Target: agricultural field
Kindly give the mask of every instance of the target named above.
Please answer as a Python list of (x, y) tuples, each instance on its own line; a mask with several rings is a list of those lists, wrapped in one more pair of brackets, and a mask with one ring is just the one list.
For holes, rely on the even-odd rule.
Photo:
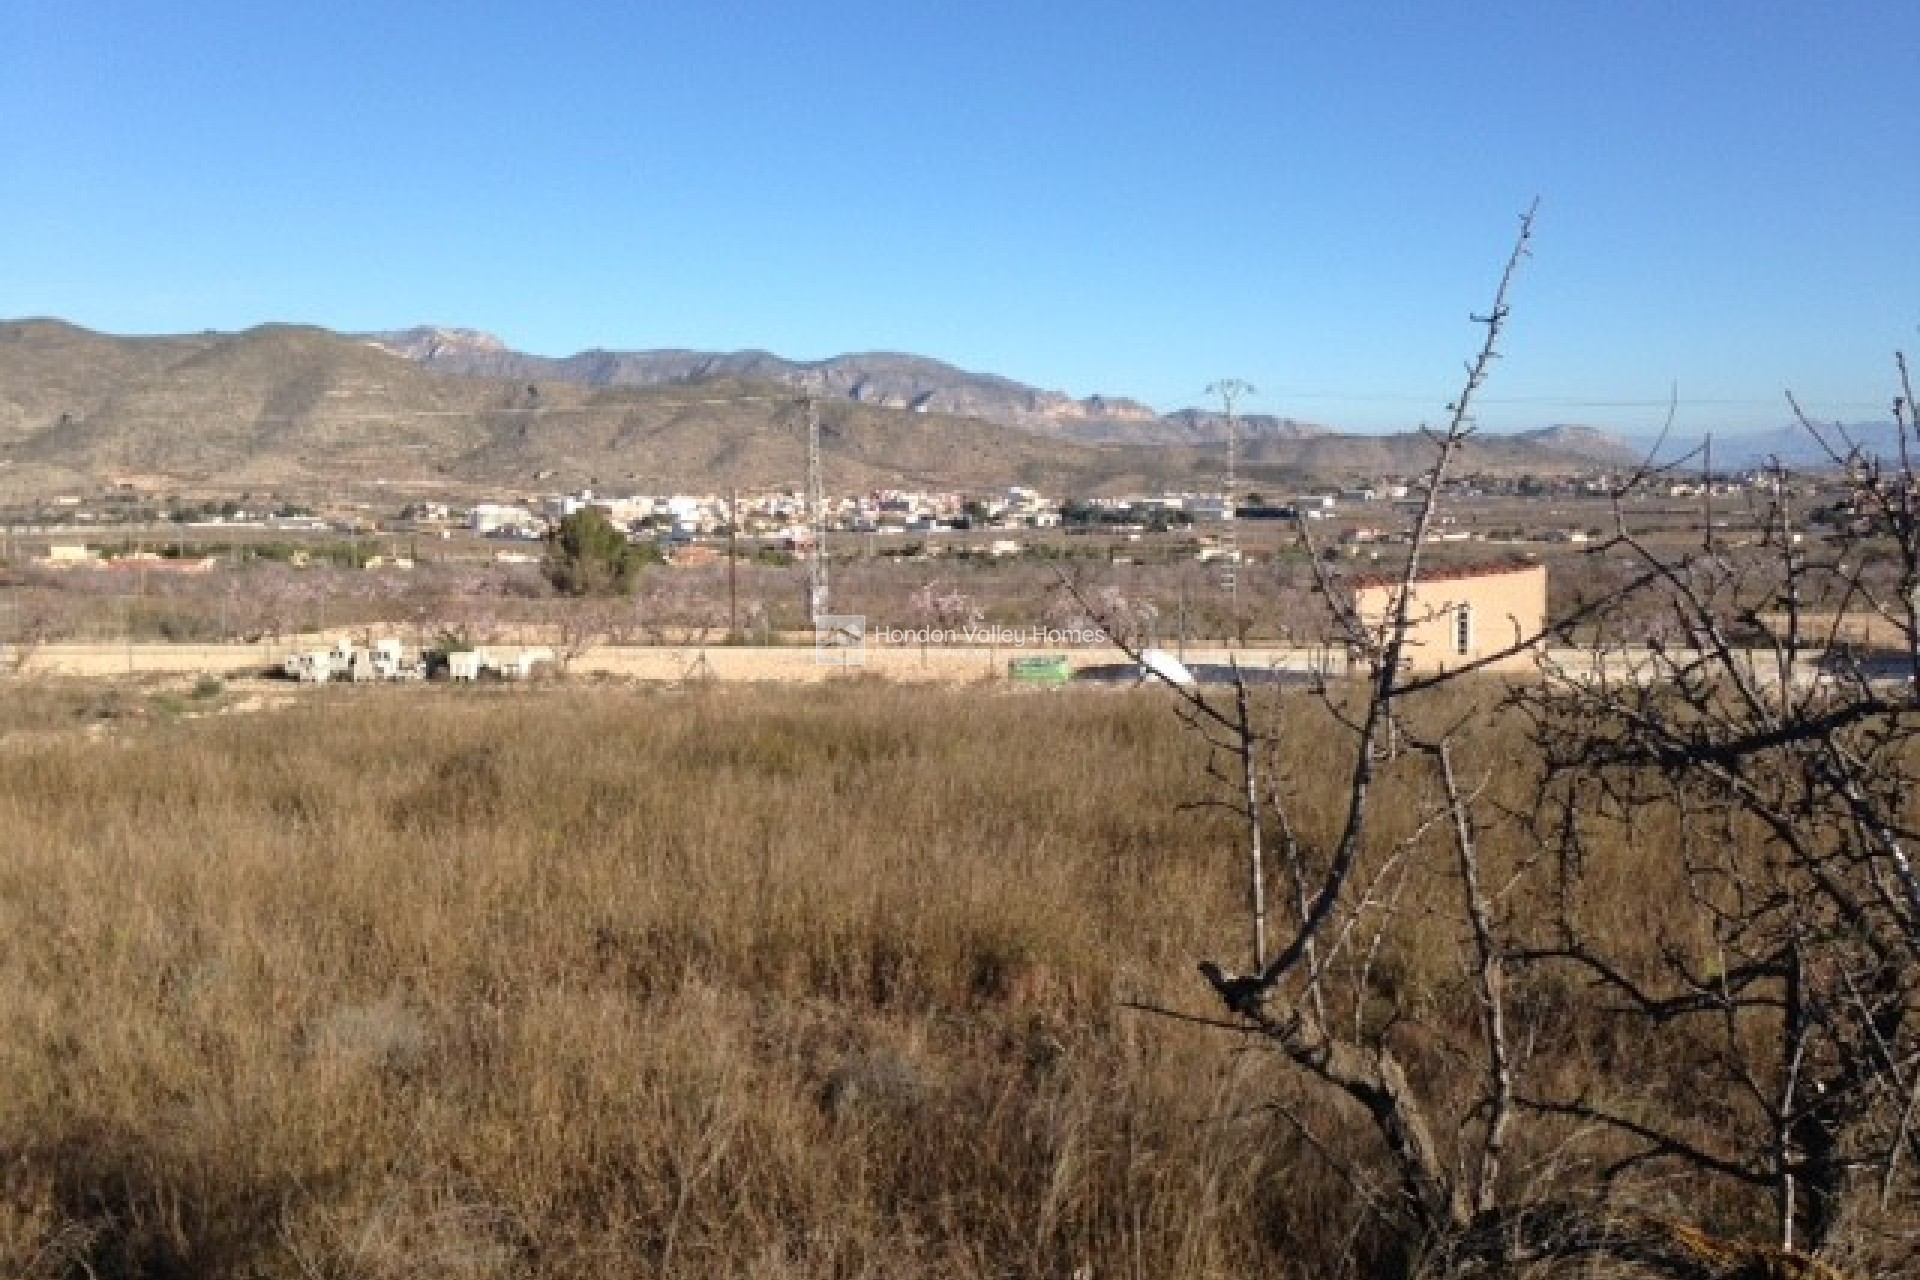
[[(542, 574), (537, 543), (517, 563), (492, 560), (499, 547), (477, 539), (412, 544), (404, 537), (355, 541), (322, 535), (277, 542), (147, 542), (121, 536), (97, 542), (101, 554), (133, 557), (108, 570), (56, 567), (41, 544), (19, 544), (0, 569), (0, 647), (52, 643), (224, 643), (307, 634), (394, 635), (417, 647), (449, 633), (479, 643), (543, 643), (557, 646), (810, 643), (807, 564), (771, 548), (742, 549), (737, 566), (710, 555), (690, 563), (648, 565), (626, 593), (581, 599), (558, 594)], [(1152, 643), (1317, 646), (1334, 639), (1322, 583), (1396, 570), (1406, 546), (1342, 543), (1362, 518), (1318, 522), (1310, 546), (1292, 522), (1249, 522), (1238, 541), (1245, 560), (1229, 582), (1214, 535), (1186, 533), (1040, 537), (1009, 558), (988, 555), (989, 537), (890, 540), (842, 535), (829, 541), (833, 609), (891, 628), (1070, 628), (1089, 623), (1091, 611)], [(1430, 545), (1423, 557), (1432, 568), (1528, 561), (1547, 565), (1554, 616), (1620, 591), (1637, 570), (1635, 557), (1607, 546), (1506, 542), (1495, 537), (1517, 517), (1500, 500), (1480, 500), (1450, 508), (1475, 541)], [(1679, 513), (1652, 508), (1636, 513), (1636, 529), (1656, 550), (1677, 554), (1699, 531), (1664, 523)], [(1660, 635), (1672, 622), (1660, 608), (1615, 613), (1616, 639), (1639, 640)], [(1597, 530), (1610, 519), (1603, 502), (1588, 500), (1572, 519)], [(1728, 553), (1751, 556), (1755, 533), (1747, 527)]]

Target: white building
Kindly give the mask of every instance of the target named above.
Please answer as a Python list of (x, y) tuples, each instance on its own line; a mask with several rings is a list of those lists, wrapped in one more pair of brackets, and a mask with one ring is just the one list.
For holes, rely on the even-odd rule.
[(499, 533), (505, 531), (522, 532), (539, 528), (540, 521), (534, 514), (523, 506), (502, 504), (484, 504), (476, 504), (469, 512), (469, 526), (472, 531), (484, 535)]

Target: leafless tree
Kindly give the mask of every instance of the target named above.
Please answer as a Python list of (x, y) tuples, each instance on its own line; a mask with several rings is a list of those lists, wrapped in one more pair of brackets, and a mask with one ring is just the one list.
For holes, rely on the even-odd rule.
[[(1274, 763), (1279, 731), (1257, 712), (1244, 677), (1224, 703), (1200, 688), (1175, 685), (1183, 721), (1208, 744), (1218, 800), (1244, 824), (1248, 849), (1249, 964), (1238, 973), (1211, 959), (1199, 965), (1230, 1020), (1223, 1024), (1256, 1035), (1312, 1080), (1345, 1098), (1370, 1120), (1384, 1155), (1385, 1187), (1353, 1174), (1381, 1221), (1406, 1242), (1407, 1265), (1438, 1242), (1460, 1238), (1496, 1203), (1502, 1151), (1513, 1112), (1513, 1089), (1501, 979), (1502, 954), (1493, 937), (1468, 796), (1460, 786), (1449, 736), (1442, 734), (1395, 762), (1384, 749), (1399, 724), (1409, 679), (1402, 662), (1423, 541), (1449, 469), (1474, 429), (1470, 403), (1496, 361), (1511, 286), (1529, 247), (1532, 213), (1526, 216), (1483, 326), (1484, 339), (1444, 430), (1434, 433), (1435, 453), (1415, 537), (1388, 620), (1375, 628), (1347, 609), (1339, 619), (1370, 673), (1358, 703), (1326, 690), (1326, 700), (1348, 737), (1345, 814), (1329, 847), (1316, 849), (1298, 836), (1290, 813), (1298, 780), (1281, 777)], [(1435, 836), (1451, 837), (1473, 929), (1488, 1067), (1483, 1097), (1462, 1116), (1447, 1118), (1400, 1058), (1401, 1020), (1382, 1017), (1371, 995), (1378, 947), (1397, 921), (1412, 865), (1435, 847)], [(1382, 846), (1374, 837), (1376, 791), (1385, 770), (1426, 769), (1437, 783), (1409, 833)], [(1456, 1134), (1462, 1124), (1476, 1128), (1478, 1152), (1471, 1175), (1461, 1175), (1440, 1125)], [(1268, 849), (1278, 862), (1280, 945), (1269, 948)], [(1107, 630), (1136, 661), (1142, 658), (1137, 628), (1108, 623)], [(1105, 622), (1110, 615), (1074, 586), (1074, 595)], [(1338, 584), (1322, 578), (1327, 599), (1340, 599)]]
[(27, 670), (34, 656), (52, 635), (53, 619), (44, 602), (17, 591), (5, 599), (0, 599), (0, 673), (17, 674)]
[[(1619, 1080), (1597, 1080), (1579, 1094), (1551, 1093), (1525, 1099), (1529, 1109), (1602, 1127), (1626, 1146), (1615, 1167), (1621, 1176), (1683, 1176), (1731, 1194), (1766, 1197), (1778, 1247), (1886, 1274), (1920, 1264), (1920, 1239), (1912, 1229), (1920, 1101), (1920, 878), (1914, 866), (1914, 787), (1920, 776), (1920, 698), (1916, 698), (1916, 588), (1920, 588), (1920, 520), (1910, 377), (1900, 358), (1896, 457), (1883, 459), (1801, 416), (1802, 423), (1829, 447), (1841, 520), (1811, 527), (1796, 508), (1796, 484), (1778, 467), (1762, 487), (1767, 555), (1734, 559), (1708, 545), (1692, 555), (1662, 559), (1630, 528), (1620, 503), (1611, 547), (1640, 559), (1677, 640), (1650, 645), (1630, 662), (1558, 668), (1520, 697), (1549, 772), (1540, 834), (1563, 851), (1564, 907), (1551, 936), (1515, 952), (1513, 962), (1569, 970), (1654, 1053), (1685, 1042), (1708, 1047), (1700, 1080), (1717, 1104), (1710, 1132), (1690, 1103)], [(1590, 859), (1642, 815), (1661, 809), (1679, 815), (1676, 856), (1685, 900), (1654, 926), (1656, 945), (1633, 948), (1586, 926), (1597, 905), (1583, 888)]]
[(910, 605), (922, 623), (937, 630), (956, 632), (979, 624), (985, 618), (976, 601), (953, 584), (938, 580), (925, 582), (910, 598)]
[[(1369, 1122), (1375, 1155), (1353, 1163), (1301, 1113), (1280, 1109), (1345, 1178), (1403, 1275), (1501, 1274), (1587, 1262), (1688, 1280), (1841, 1276), (1835, 1266), (1885, 1257), (1920, 1147), (1920, 1036), (1906, 1015), (1920, 971), (1920, 885), (1908, 860), (1912, 682), (1891, 694), (1861, 673), (1803, 682), (1805, 600), (1878, 601), (1912, 643), (1920, 540), (1894, 553), (1906, 568), (1884, 600), (1835, 552), (1820, 571), (1784, 507), (1772, 525), (1781, 573), (1755, 598), (1724, 556), (1663, 561), (1621, 524), (1600, 554), (1633, 554), (1639, 565), (1623, 593), (1584, 604), (1462, 671), (1422, 673), (1407, 662), (1423, 550), (1456, 461), (1475, 433), (1470, 405), (1494, 366), (1515, 274), (1528, 253), (1533, 217), (1529, 211), (1486, 315), (1483, 342), (1435, 445), (1423, 504), (1385, 616), (1361, 616), (1338, 573), (1317, 556), (1320, 590), (1364, 677), (1319, 691), (1344, 744), (1315, 743), (1315, 762), (1344, 761), (1344, 810), (1328, 835), (1308, 839), (1293, 817), (1311, 780), (1288, 776), (1280, 762), (1284, 719), (1260, 708), (1244, 677), (1228, 696), (1174, 685), (1181, 719), (1209, 748), (1210, 806), (1231, 810), (1246, 834), (1248, 963), (1200, 962), (1221, 1013), (1209, 1017), (1146, 1001), (1136, 1007), (1229, 1029), (1277, 1052), (1302, 1079)], [(1597, 823), (1632, 821), (1655, 798), (1680, 812), (1688, 914), (1715, 949), (1661, 948), (1656, 973), (1640, 975), (1583, 929), (1582, 866), (1623, 846), (1596, 842)], [(1551, 822), (1492, 802), (1493, 765), (1471, 758), (1479, 736), (1439, 693), (1482, 668), (1579, 634), (1592, 648), (1513, 697), (1535, 732)], [(1708, 1075), (1637, 1086), (1594, 1066), (1567, 1091), (1564, 1073), (1537, 1071), (1533, 1045), (1554, 1018), (1631, 1020), (1636, 1030), (1685, 1038), (1661, 1064), (1687, 1063)], [(1451, 921), (1470, 1033), (1458, 1018), (1404, 1006), (1384, 979), (1379, 959), (1419, 911)], [(1773, 1238), (1723, 1238), (1722, 1227), (1643, 1193), (1654, 1170), (1772, 1198)], [(1618, 679), (1606, 650), (1610, 614), (1621, 598), (1658, 594), (1684, 640), (1636, 651), (1633, 679)], [(1913, 507), (1911, 471), (1861, 499), (1885, 539)], [(1549, 921), (1513, 905), (1551, 882), (1561, 910)], [(1575, 1005), (1546, 1013), (1539, 994), (1569, 972)], [(1515, 1166), (1519, 1149), (1551, 1153), (1552, 1175)], [(1410, 1065), (1433, 1050), (1455, 1066), (1441, 1074)], [(1765, 630), (1767, 606), (1782, 604), (1794, 624)], [(1121, 647), (1140, 661), (1138, 636), (1110, 627)], [(1496, 862), (1484, 839), (1497, 826), (1507, 838)], [(1663, 1122), (1653, 1101), (1695, 1111)], [(1762, 634), (1773, 676), (1752, 655)], [(1062, 579), (1091, 614), (1090, 593)], [(1732, 1113), (1734, 1132), (1704, 1133)], [(1878, 1250), (1844, 1251), (1871, 1236)]]

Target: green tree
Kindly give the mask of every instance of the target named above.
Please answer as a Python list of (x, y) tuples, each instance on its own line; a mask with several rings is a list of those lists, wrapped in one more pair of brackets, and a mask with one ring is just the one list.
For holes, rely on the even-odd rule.
[(575, 596), (628, 594), (646, 557), (611, 521), (603, 508), (587, 506), (564, 518), (546, 536), (545, 575), (559, 593)]
[(1062, 524), (1073, 525), (1084, 525), (1094, 523), (1099, 513), (1089, 503), (1080, 499), (1068, 499), (1060, 505)]

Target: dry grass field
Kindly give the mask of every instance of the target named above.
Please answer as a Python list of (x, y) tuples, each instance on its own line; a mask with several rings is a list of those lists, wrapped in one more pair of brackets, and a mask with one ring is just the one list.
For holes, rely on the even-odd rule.
[[(221, 716), (215, 687), (163, 704), (93, 688), (5, 686), (0, 702), (0, 1274), (25, 1277), (389, 1280), (418, 1277), (1298, 1277), (1378, 1274), (1366, 1208), (1278, 1109), (1289, 1100), (1336, 1150), (1364, 1160), (1368, 1131), (1239, 1036), (1131, 1009), (1131, 1000), (1216, 1015), (1193, 962), (1243, 948), (1239, 839), (1228, 817), (1181, 806), (1203, 794), (1200, 752), (1155, 693), (995, 695), (846, 680), (789, 689), (370, 691)], [(1373, 961), (1394, 1004), (1439, 1030), (1405, 1052), (1420, 1073), (1444, 1078), (1475, 1033), (1458, 928), (1430, 906), (1445, 890), (1445, 860), (1410, 881), (1406, 922)], [(1573, 1025), (1546, 985), (1524, 993), (1549, 1083), (1637, 1051), (1600, 1026)], [(1674, 890), (1654, 855), (1590, 870), (1619, 906), (1601, 929), (1644, 932)], [(1484, 731), (1473, 743), (1500, 796), (1524, 808), (1529, 770), (1505, 737)], [(1302, 778), (1333, 771), (1312, 703), (1288, 709), (1290, 761)], [(1293, 815), (1308, 842), (1334, 829), (1343, 796), (1333, 775)], [(1516, 1179), (1552, 1180), (1558, 1135), (1529, 1129), (1512, 1162)], [(1694, 1202), (1688, 1213), (1746, 1226), (1756, 1206)], [(1645, 1062), (1647, 1092), (1684, 1094), (1688, 1077)], [(1408, 836), (1389, 789), (1379, 840)]]

